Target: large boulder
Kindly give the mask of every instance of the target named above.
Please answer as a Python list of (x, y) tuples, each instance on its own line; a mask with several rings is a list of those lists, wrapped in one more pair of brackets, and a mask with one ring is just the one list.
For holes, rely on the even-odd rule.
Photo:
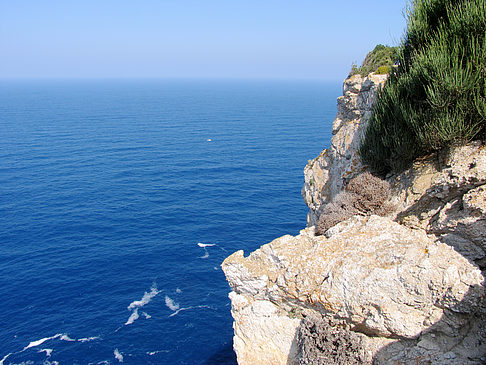
[[(234, 347), (240, 364), (278, 364), (307, 363), (303, 359), (310, 351), (302, 351), (307, 337), (302, 335), (304, 326), (309, 327), (309, 318), (318, 315), (320, 323), (317, 327), (326, 329), (328, 334), (343, 330), (352, 343), (344, 347), (354, 346), (362, 362), (375, 360), (385, 364), (393, 357), (408, 361), (425, 356), (435, 361), (444, 361), (446, 352), (456, 363), (467, 363), (467, 357), (478, 356), (485, 349), (478, 345), (473, 348), (465, 348), (473, 342), (485, 344), (485, 339), (479, 331), (471, 338), (470, 327), (485, 319), (481, 307), (484, 293), (483, 278), (480, 270), (450, 246), (432, 239), (422, 230), (408, 228), (387, 218), (376, 216), (363, 217), (355, 216), (326, 231), (326, 236), (315, 236), (312, 228), (308, 228), (295, 237), (283, 236), (255, 251), (245, 258), (241, 250), (224, 260), (222, 267), (233, 291), (230, 295), (235, 329)], [(326, 363), (339, 363), (329, 357)]]

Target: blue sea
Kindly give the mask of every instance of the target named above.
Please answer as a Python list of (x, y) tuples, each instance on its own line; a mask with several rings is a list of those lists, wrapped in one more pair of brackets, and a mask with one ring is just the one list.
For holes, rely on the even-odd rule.
[(307, 209), (300, 194), (305, 164), (329, 144), (336, 97), (341, 93), (341, 84), (309, 81), (167, 80), (5, 80), (0, 82), (0, 275), (0, 364), (235, 364), (236, 358), (232, 350), (232, 321), (228, 296), (230, 290), (220, 266), (225, 257), (242, 248), (247, 253), (284, 234), (296, 234), (305, 227)]

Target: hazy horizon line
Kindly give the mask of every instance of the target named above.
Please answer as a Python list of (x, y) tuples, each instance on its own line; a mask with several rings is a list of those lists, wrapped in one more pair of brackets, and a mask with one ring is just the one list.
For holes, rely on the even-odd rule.
[(143, 81), (151, 81), (174, 80), (187, 81), (191, 80), (212, 81), (305, 81), (328, 82), (342, 82), (347, 76), (347, 75), (340, 78), (308, 77), (289, 77), (263, 76), (259, 77), (223, 76), (90, 76), (86, 77), (76, 76), (0, 76), (0, 81), (46, 81), (50, 80), (69, 81), (104, 81), (102, 80), (111, 81), (134, 81), (138, 80)]

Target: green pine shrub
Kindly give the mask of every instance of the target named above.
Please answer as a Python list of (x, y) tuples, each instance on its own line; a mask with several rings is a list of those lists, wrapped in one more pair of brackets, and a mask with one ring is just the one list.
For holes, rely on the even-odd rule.
[(398, 47), (392, 47), (379, 44), (370, 52), (367, 55), (361, 66), (353, 65), (350, 74), (350, 76), (357, 74), (361, 74), (362, 76), (366, 76), (370, 73), (374, 72), (382, 74), (388, 73), (391, 69), (393, 65), (398, 58)]
[(417, 158), (452, 145), (462, 144), (475, 139), (485, 140), (486, 136), (486, 0), (412, 0), (409, 11), (407, 32), (398, 52), (400, 63), (398, 67), (394, 67), (383, 89), (379, 92), (366, 133), (360, 148), (361, 157), (376, 173), (383, 174), (392, 171), (400, 171), (408, 167)]
[(389, 66), (384, 65), (379, 67), (378, 68), (375, 72), (375, 74), (386, 74), (390, 73), (391, 69), (391, 67)]

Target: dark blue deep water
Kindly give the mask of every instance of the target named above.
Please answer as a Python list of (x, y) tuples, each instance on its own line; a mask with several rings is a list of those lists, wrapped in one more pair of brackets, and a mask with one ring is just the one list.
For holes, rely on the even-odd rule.
[(342, 89), (340, 83), (265, 81), (1, 81), (0, 86), (0, 281), (0, 364), (138, 364), (234, 364), (229, 292), (220, 264), (226, 256), (239, 249), (249, 252), (283, 234), (295, 234), (305, 226), (307, 209), (300, 195), (304, 165), (329, 143), (336, 98)]

